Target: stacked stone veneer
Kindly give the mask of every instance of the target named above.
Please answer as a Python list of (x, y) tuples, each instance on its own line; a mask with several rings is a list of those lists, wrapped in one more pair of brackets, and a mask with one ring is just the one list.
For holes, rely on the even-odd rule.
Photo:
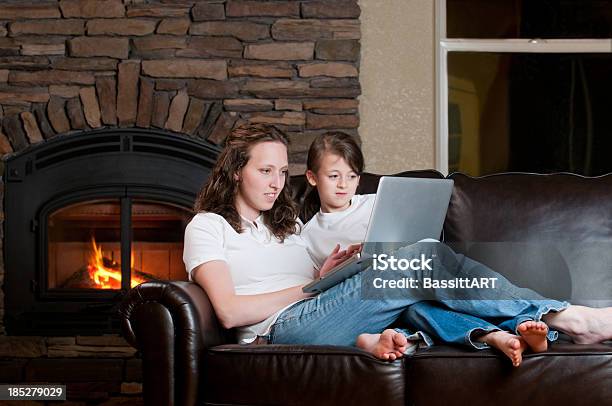
[[(232, 127), (244, 121), (275, 124), (288, 132), (293, 142), (290, 152), (294, 172), (302, 170), (307, 147), (316, 134), (329, 130), (343, 130), (357, 136), (358, 117), (360, 30), (358, 0), (297, 1), (61, 0), (57, 1), (0, 1), (0, 154), (5, 157), (55, 136), (105, 127), (156, 128), (221, 143)], [(72, 393), (98, 393), (99, 401), (113, 394), (120, 396), (138, 391), (139, 365), (130, 348), (112, 338), (62, 337), (7, 337), (0, 322), (0, 382), (39, 381), (58, 375), (72, 384)], [(0, 289), (0, 321), (3, 316), (4, 298)], [(112, 379), (99, 376), (107, 368)], [(0, 262), (0, 287), (5, 275)]]
[(323, 130), (342, 129), (355, 133), (359, 123), (357, 111), (360, 90), (358, 72), (360, 27), (358, 1), (193, 1), (173, 0), (158, 2), (107, 0), (62, 0), (49, 2), (0, 2), (0, 115), (1, 119), (0, 154), (15, 152), (59, 134), (102, 127), (122, 127), (161, 128), (221, 143), (231, 127), (244, 120), (279, 125), (295, 139), (292, 161), (299, 163), (312, 136)]

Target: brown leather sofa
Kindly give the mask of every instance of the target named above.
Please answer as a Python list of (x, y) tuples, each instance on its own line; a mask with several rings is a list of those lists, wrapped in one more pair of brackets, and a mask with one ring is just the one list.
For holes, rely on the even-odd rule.
[[(232, 332), (221, 329), (205, 292), (195, 284), (186, 282), (150, 282), (131, 289), (120, 309), (125, 336), (140, 351), (143, 361), (144, 398), (147, 405), (375, 405), (518, 405), (522, 404), (575, 405), (612, 405), (612, 344), (578, 345), (561, 340), (552, 344), (547, 352), (525, 356), (521, 368), (513, 368), (505, 358), (490, 350), (477, 351), (457, 346), (442, 345), (420, 349), (412, 356), (388, 364), (354, 347), (286, 345), (234, 345)], [(443, 239), (455, 248), (501, 272), (520, 285), (531, 287), (547, 295), (591, 305), (610, 305), (612, 297), (612, 260), (609, 253), (612, 246), (612, 175), (590, 178), (567, 174), (542, 175), (528, 174), (502, 174), (476, 178), (453, 173), (455, 185), (444, 228)], [(362, 193), (375, 192), (378, 175), (364, 174), (360, 188)], [(437, 171), (412, 171), (398, 176), (443, 177)], [(304, 178), (296, 178), (294, 188), (299, 199), (304, 193)]]

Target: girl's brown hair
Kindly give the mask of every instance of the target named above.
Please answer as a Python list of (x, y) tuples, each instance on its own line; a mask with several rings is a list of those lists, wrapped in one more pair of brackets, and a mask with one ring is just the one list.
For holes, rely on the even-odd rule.
[[(254, 145), (264, 142), (279, 142), (286, 146), (289, 144), (288, 137), (275, 127), (262, 124), (246, 124), (234, 129), (226, 140), (224, 148), (219, 156), (210, 176), (198, 195), (194, 205), (194, 212), (209, 212), (221, 215), (240, 234), (243, 230), (241, 224), (241, 218), (235, 207), (235, 198), (238, 192), (239, 182), (235, 181), (235, 177), (247, 163), (250, 157), (250, 150)], [(277, 238), (281, 240), (294, 233), (299, 229), (297, 224), (298, 208), (291, 196), (289, 181), (288, 175), (283, 188), (271, 209), (263, 213), (263, 222)]]
[[(330, 153), (342, 157), (356, 174), (361, 175), (364, 168), (364, 158), (360, 147), (356, 141), (355, 138), (345, 133), (344, 132), (327, 132), (316, 137), (309, 148), (307, 160), (307, 169), (316, 173), (319, 169), (322, 158), (325, 153)], [(321, 205), (320, 199), (316, 188), (312, 188), (305, 197), (301, 212), (302, 219), (306, 222), (317, 213)]]

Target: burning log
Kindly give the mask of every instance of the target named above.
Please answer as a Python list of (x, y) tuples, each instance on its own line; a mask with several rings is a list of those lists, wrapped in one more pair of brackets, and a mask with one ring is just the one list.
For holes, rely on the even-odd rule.
[[(72, 274), (60, 287), (62, 288), (85, 289), (121, 289), (121, 265), (112, 259), (103, 256), (102, 251), (102, 246), (97, 245), (94, 238), (92, 238), (92, 253), (88, 264)], [(134, 287), (141, 283), (148, 281), (156, 280), (155, 276), (135, 269), (131, 267), (131, 287)]]
[[(84, 266), (80, 269), (72, 274), (60, 287), (66, 289), (121, 289), (121, 265), (107, 258), (104, 258), (105, 263), (107, 263), (111, 266), (106, 267), (106, 272), (97, 277), (92, 277), (92, 273), (98, 272), (90, 265)], [(155, 276), (138, 270), (132, 269), (132, 279), (131, 283), (132, 287), (144, 282), (157, 280)]]

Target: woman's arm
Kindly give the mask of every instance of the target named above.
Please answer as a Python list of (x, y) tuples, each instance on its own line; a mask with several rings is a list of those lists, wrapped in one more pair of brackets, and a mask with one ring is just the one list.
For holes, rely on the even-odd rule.
[[(205, 291), (210, 299), (216, 314), (223, 327), (228, 329), (234, 327), (248, 325), (260, 322), (284, 307), (298, 300), (312, 296), (312, 293), (304, 293), (301, 285), (270, 293), (250, 295), (236, 295), (227, 262), (219, 260), (213, 260), (200, 265), (192, 271), (192, 277)], [(320, 269), (322, 276), (339, 263), (347, 259), (347, 250), (340, 251), (338, 245)]]
[(223, 327), (227, 329), (235, 327), (253, 324), (263, 320), (289, 304), (304, 298), (312, 296), (312, 294), (302, 292), (302, 286), (297, 286), (270, 293), (250, 295), (236, 295), (227, 262), (215, 260), (200, 265), (193, 270), (193, 279), (203, 288), (210, 299), (216, 314)]

